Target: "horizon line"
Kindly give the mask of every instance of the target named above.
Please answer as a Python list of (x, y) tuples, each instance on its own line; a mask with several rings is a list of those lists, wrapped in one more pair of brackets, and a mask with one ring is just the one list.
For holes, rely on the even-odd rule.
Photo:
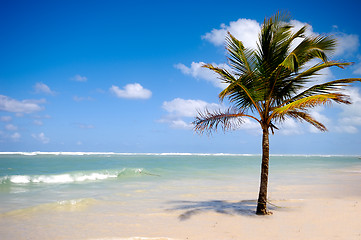
[[(30, 155), (28, 156), (35, 155), (72, 155), (76, 156), (87, 155), (153, 155), (158, 156), (156, 155), (163, 156), (171, 155), (178, 156), (217, 156), (259, 156), (263, 155), (259, 153), (253, 154), (255, 153), (200, 153), (178, 152), (174, 152), (152, 153), (137, 153), (115, 152), (96, 152), (64, 151), (50, 152), (36, 151), (22, 152), (24, 151), (12, 152), (5, 152), (0, 151), (0, 155)], [(353, 156), (357, 157), (361, 155), (361, 154), (348, 154), (350, 155), (344, 154), (270, 154), (270, 156), (318, 156), (323, 157), (340, 156), (338, 157), (345, 156)]]

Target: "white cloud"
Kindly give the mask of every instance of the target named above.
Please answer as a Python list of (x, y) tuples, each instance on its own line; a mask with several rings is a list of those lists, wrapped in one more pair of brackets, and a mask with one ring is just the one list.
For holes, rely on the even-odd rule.
[(341, 125), (346, 125), (361, 126), (361, 118), (360, 114), (353, 114), (355, 115), (351, 115), (346, 117), (342, 117), (340, 120), (340, 122), (343, 124)]
[(355, 116), (353, 115), (361, 116), (361, 95), (358, 88), (354, 87), (350, 87), (346, 89), (345, 88), (344, 93), (350, 96), (352, 104), (348, 105), (340, 105), (340, 106), (343, 110), (343, 111), (342, 115), (346, 117), (347, 116)]
[(12, 118), (11, 116), (2, 116), (0, 119), (0, 121), (5, 122), (9, 122), (13, 119)]
[(343, 126), (345, 125), (340, 125), (335, 127), (335, 131), (341, 133), (345, 133), (354, 134), (358, 132), (358, 130), (355, 126), (347, 125)]
[(31, 113), (43, 110), (44, 109), (42, 106), (38, 105), (46, 102), (46, 100), (45, 99), (37, 100), (25, 100), (19, 101), (3, 95), (0, 95), (0, 111), (12, 112), (21, 114), (24, 113)]
[[(21, 136), (21, 134), (17, 132), (11, 133), (13, 134), (8, 133), (4, 133), (4, 132), (0, 130), (0, 137), (3, 139), (0, 139), (0, 142), (3, 142), (5, 139), (5, 141), (9, 141), (9, 140), (14, 142), (18, 142), (20, 140)], [(6, 129), (11, 131), (13, 130), (10, 129)]]
[(342, 104), (344, 105), (338, 105), (341, 109), (342, 111), (338, 120), (338, 124), (335, 128), (336, 132), (357, 133), (358, 131), (358, 127), (360, 127), (361, 125), (361, 95), (358, 88), (354, 87), (350, 87), (343, 91), (350, 96), (352, 104), (348, 105)]
[[(309, 113), (314, 119), (320, 122), (327, 127), (329, 131), (333, 132), (353, 134), (358, 133), (361, 126), (361, 95), (358, 88), (354, 87), (350, 87), (342, 91), (346, 94), (350, 96), (352, 104), (348, 105), (342, 104), (333, 104), (334, 107), (340, 109), (341, 111), (338, 116), (331, 118), (321, 112), (325, 110), (325, 106), (320, 106), (310, 110)], [(280, 133), (286, 135), (301, 134), (308, 130), (309, 132), (314, 133), (320, 133), (321, 131), (309, 124), (305, 122), (301, 122), (291, 119), (287, 119), (284, 123), (279, 125)], [(305, 128), (301, 125), (308, 126)]]
[[(231, 32), (237, 39), (241, 40), (246, 47), (257, 48), (258, 36), (261, 26), (257, 21), (249, 19), (239, 19), (236, 21), (230, 22), (229, 25), (222, 24), (220, 29), (215, 29), (201, 37), (207, 40), (217, 46), (223, 45), (227, 32)], [(216, 74), (209, 70), (202, 68), (203, 62), (192, 62), (191, 66), (188, 67), (181, 63), (175, 65), (176, 68), (181, 70), (183, 74), (190, 75), (195, 78), (207, 80), (217, 87), (224, 89), (228, 85), (223, 83), (218, 79)], [(354, 49), (355, 43), (353, 42), (355, 39), (354, 35), (348, 35), (339, 33), (338, 36), (341, 46), (339, 53)], [(312, 26), (306, 23), (301, 22), (297, 20), (291, 20), (291, 24), (294, 26), (293, 31), (295, 32), (305, 25), (308, 25), (305, 35), (309, 36), (313, 36), (317, 34), (313, 30)], [(318, 83), (325, 82), (333, 77), (332, 73), (330, 69), (325, 69), (318, 72), (322, 75), (317, 76), (315, 79)], [(212, 64), (216, 66), (230, 69), (226, 64)], [(294, 47), (298, 45), (303, 39), (299, 38), (294, 41)], [(319, 61), (314, 60), (306, 66), (310, 67), (318, 62)]]
[[(305, 121), (301, 121), (291, 118), (288, 117), (282, 122), (275, 125), (279, 128), (279, 130), (275, 132), (278, 132), (283, 135), (298, 135), (306, 133), (304, 132), (317, 133), (321, 133), (321, 131), (312, 125), (308, 123)], [(309, 110), (308, 112), (316, 121), (320, 122), (324, 125), (329, 129), (333, 128), (332, 124), (332, 120), (325, 115), (321, 113), (325, 108), (324, 106), (319, 106), (317, 107)]]
[(285, 135), (295, 135), (302, 134), (303, 132), (301, 127), (300, 129), (300, 123), (295, 121), (295, 120), (290, 118), (286, 118), (286, 120), (279, 125), (279, 129), (280, 134)]
[(249, 19), (238, 19), (237, 21), (233, 21), (228, 24), (230, 25), (221, 24), (220, 29), (214, 29), (210, 32), (202, 36), (202, 39), (205, 39), (217, 46), (223, 45), (225, 43), (225, 39), (227, 32), (229, 32), (242, 42), (246, 47), (257, 48), (257, 43), (258, 35), (261, 29), (260, 25), (257, 21)]
[(51, 95), (53, 95), (56, 93), (52, 91), (46, 84), (39, 82), (40, 83), (36, 83), (36, 85), (34, 87), (36, 93), (43, 93)]
[(180, 129), (191, 129), (193, 128), (193, 124), (192, 126), (191, 122), (187, 122), (183, 120), (178, 118), (173, 118), (168, 116), (166, 117), (161, 119), (157, 122), (164, 123), (168, 124), (171, 128)]
[(222, 108), (222, 106), (218, 104), (214, 103), (208, 103), (204, 101), (200, 100), (195, 100), (189, 99), (187, 100), (179, 98), (176, 98), (171, 101), (167, 102), (167, 101), (163, 102), (162, 108), (166, 110), (169, 113), (175, 116), (184, 117), (196, 117), (198, 111), (203, 111), (206, 107), (210, 110), (214, 110)]
[[(210, 112), (219, 110), (223, 111), (226, 110), (226, 107), (220, 104), (214, 103), (209, 103), (202, 100), (184, 99), (176, 98), (171, 101), (167, 101), (163, 102), (162, 108), (167, 111), (168, 115), (159, 120), (159, 122), (169, 124), (169, 126), (173, 128), (186, 129), (191, 129), (195, 126), (191, 123), (198, 114), (198, 112), (203, 112), (207, 108)], [(261, 132), (259, 124), (255, 121), (248, 118), (244, 118), (244, 122), (239, 126), (238, 130), (246, 130), (254, 134), (260, 134)]]
[[(242, 42), (246, 47), (257, 48), (258, 37), (259, 31), (260, 33), (261, 25), (257, 21), (250, 19), (239, 19), (236, 21), (232, 21), (227, 25), (222, 23), (219, 29), (214, 29), (202, 36), (202, 40), (203, 39), (207, 40), (217, 46), (222, 46), (225, 42), (225, 38), (228, 32), (229, 32)], [(359, 45), (359, 36), (355, 34), (348, 34), (337, 31), (331, 33), (336, 39), (338, 43), (335, 50), (334, 55), (335, 56), (349, 55), (357, 52)], [(312, 26), (306, 23), (295, 20), (291, 20), (290, 23), (294, 26), (293, 31), (295, 32), (305, 25), (309, 26), (308, 27), (305, 33), (306, 36), (314, 36), (319, 34), (314, 32)], [(293, 45), (295, 46), (300, 43), (303, 39), (299, 38), (295, 40)]]
[[(357, 52), (359, 45), (359, 39), (358, 35), (354, 34), (348, 34), (340, 32), (334, 32), (329, 35), (333, 35), (336, 39), (337, 43), (335, 51), (333, 54), (335, 56), (348, 55)], [(299, 20), (291, 20), (290, 22), (294, 27), (293, 31), (295, 32), (305, 25), (309, 26), (305, 33), (306, 36), (312, 36), (319, 35), (319, 33), (313, 31), (313, 30), (312, 26), (306, 23), (298, 21)], [(299, 44), (302, 40), (303, 39), (299, 38), (294, 41), (295, 45), (295, 46)]]
[[(306, 32), (305, 30), (305, 35), (308, 36), (314, 36), (319, 34), (317, 33), (315, 33), (312, 26), (306, 23), (296, 20), (291, 20), (290, 23), (295, 27), (291, 30), (295, 33), (299, 30), (306, 25), (307, 27)], [(295, 47), (299, 45), (303, 40), (303, 38), (297, 38), (292, 42), (290, 50), (293, 51)]]
[(239, 127), (239, 129), (244, 130), (246, 130), (250, 132), (251, 133), (259, 135), (262, 134), (262, 131), (260, 127), (260, 124), (254, 120), (249, 118), (244, 118), (243, 121), (244, 121)]
[(358, 35), (352, 34), (339, 33), (341, 32), (335, 34), (338, 44), (337, 45), (336, 50), (334, 54), (335, 56), (348, 55), (352, 54), (355, 52), (357, 52), (359, 45), (359, 39)]
[[(176, 98), (171, 101), (167, 101), (163, 102), (162, 108), (167, 111), (168, 115), (162, 118), (159, 122), (169, 124), (171, 128), (190, 129), (194, 128), (191, 123), (198, 114), (198, 112), (204, 112), (205, 108), (212, 112), (218, 110), (226, 110), (226, 107), (220, 104), (214, 103), (209, 103), (202, 100), (184, 99)], [(260, 127), (258, 123), (248, 118), (244, 118), (244, 123), (238, 128), (241, 130), (246, 130), (258, 134), (260, 133)]]
[(204, 111), (204, 109), (214, 110), (224, 108), (220, 104), (212, 103), (208, 103), (204, 101), (200, 100), (186, 99), (176, 98), (171, 101), (167, 101), (163, 102), (162, 107), (168, 114), (158, 122), (169, 124), (172, 128), (190, 129), (194, 126), (190, 123), (197, 115), (198, 111)]
[(50, 139), (48, 137), (47, 138), (43, 132), (42, 133), (36, 134), (32, 134), (31, 136), (35, 139), (43, 143), (44, 144), (46, 144), (50, 142)]
[(21, 137), (21, 135), (17, 132), (13, 133), (11, 136), (10, 134), (10, 139), (13, 141), (19, 141)]
[(12, 124), (7, 124), (5, 127), (6, 130), (11, 131), (16, 131), (18, 129), (17, 126), (16, 126)]
[[(329, 129), (332, 128), (332, 120), (325, 115), (320, 113), (326, 108), (324, 106), (320, 106), (310, 110), (309, 113), (315, 120), (321, 123)], [(310, 124), (308, 124), (308, 130), (312, 133), (321, 133), (321, 131), (312, 125)]]
[(111, 92), (115, 94), (118, 98), (138, 99), (148, 99), (152, 96), (152, 92), (150, 90), (143, 88), (140, 84), (136, 83), (132, 84), (128, 84), (122, 89), (121, 89), (117, 86), (113, 85), (110, 89)]
[[(220, 46), (224, 44), (227, 32), (229, 32), (244, 44), (245, 47), (249, 47), (255, 49), (257, 48), (258, 39), (261, 28), (261, 24), (255, 20), (249, 19), (238, 19), (237, 21), (233, 21), (229, 23), (229, 25), (222, 24), (220, 29), (214, 29), (210, 32), (205, 34), (202, 38), (207, 40), (217, 46)], [(292, 32), (296, 32), (300, 29), (305, 25), (308, 25), (307, 29), (305, 33), (308, 36), (315, 35), (312, 26), (306, 23), (301, 22), (297, 20), (291, 20), (290, 22), (294, 27)], [(295, 39), (295, 46), (303, 40), (300, 38)]]
[(292, 30), (294, 32), (296, 32), (306, 25), (307, 27), (306, 32), (305, 30), (305, 35), (306, 35), (310, 36), (316, 34), (313, 31), (313, 27), (307, 23), (296, 20), (291, 20), (290, 23), (294, 26)]
[[(215, 86), (222, 89), (227, 88), (228, 84), (222, 82), (217, 76), (217, 74), (210, 70), (202, 67), (205, 63), (203, 62), (192, 62), (190, 67), (188, 67), (181, 63), (174, 65), (174, 67), (180, 70), (183, 74), (187, 75), (191, 75), (193, 78), (206, 80), (207, 81), (211, 83)], [(213, 63), (212, 65), (216, 67), (219, 67), (228, 69), (229, 67), (225, 64), (217, 64)]]
[(79, 75), (80, 74), (76, 74), (76, 75), (70, 78), (71, 80), (81, 82), (86, 82), (87, 81), (87, 77)]

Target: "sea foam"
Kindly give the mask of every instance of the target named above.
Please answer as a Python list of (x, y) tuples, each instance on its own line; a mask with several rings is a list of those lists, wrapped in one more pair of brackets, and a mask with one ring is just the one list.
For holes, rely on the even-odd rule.
[(121, 177), (129, 177), (138, 175), (146, 173), (143, 168), (125, 168), (121, 170), (106, 171), (94, 172), (80, 172), (59, 174), (47, 175), (16, 175), (0, 177), (0, 184), (12, 183), (13, 184), (27, 184), (32, 183), (37, 184), (41, 183), (56, 184), (60, 184), (78, 182), (94, 181), (111, 179), (115, 179)]
[(17, 184), (24, 183), (30, 183), (31, 181), (30, 176), (14, 175), (16, 176), (11, 176), (10, 178), (10, 182), (15, 183), (19, 183)]

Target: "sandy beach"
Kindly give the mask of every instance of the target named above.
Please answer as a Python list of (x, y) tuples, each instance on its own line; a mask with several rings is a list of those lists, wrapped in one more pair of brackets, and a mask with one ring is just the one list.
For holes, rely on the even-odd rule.
[[(184, 205), (190, 206), (188, 210), (166, 211), (154, 211), (149, 213), (124, 216), (111, 211), (94, 214), (90, 213), (84, 214), (77, 212), (56, 212), (51, 217), (36, 213), (31, 218), (10, 217), (6, 220), (16, 225), (17, 230), (13, 229), (2, 230), (2, 239), (110, 239), (168, 239), (192, 239), (196, 240), (215, 239), (297, 239), (330, 240), (343, 239), (356, 240), (361, 239), (361, 223), (360, 219), (361, 207), (361, 198), (340, 199), (324, 198), (325, 199), (279, 201), (274, 203), (289, 207), (284, 209), (273, 209), (273, 215), (263, 217), (251, 215), (247, 212), (237, 211), (235, 205), (243, 203), (235, 202), (228, 202), (216, 203), (198, 202)], [(32, 222), (44, 222), (40, 225)], [(253, 208), (255, 203), (249, 203)]]
[[(52, 206), (52, 210), (37, 208), (29, 209), (27, 213), (13, 212), (1, 217), (0, 224), (10, 226), (6, 229), (1, 229), (2, 239), (77, 239), (81, 240), (90, 239), (105, 239), (109, 240), (124, 239), (180, 239), (184, 240), (229, 239), (242, 239), (259, 240), (263, 239), (336, 240), (342, 239), (353, 240), (361, 239), (361, 196), (340, 197), (328, 196), (314, 198), (271, 200), (273, 205), (269, 205), (274, 215), (268, 216), (258, 216), (254, 215), (256, 203), (254, 200), (245, 200), (237, 201), (221, 200), (218, 195), (217, 200), (199, 200), (163, 201), (159, 199), (153, 199), (145, 212), (141, 206), (138, 211), (136, 207), (140, 202), (133, 203), (134, 208), (126, 210), (123, 203), (91, 201), (81, 204), (65, 204), (56, 207)], [(305, 196), (312, 195), (311, 191), (318, 195), (315, 188), (311, 189), (304, 189)], [(190, 198), (184, 195), (184, 199)]]

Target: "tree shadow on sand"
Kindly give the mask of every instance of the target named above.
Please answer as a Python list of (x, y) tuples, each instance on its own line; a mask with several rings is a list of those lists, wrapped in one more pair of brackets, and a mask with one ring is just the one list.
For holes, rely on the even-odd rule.
[[(208, 212), (214, 212), (222, 214), (231, 215), (235, 215), (254, 216), (256, 212), (257, 200), (243, 200), (239, 202), (230, 202), (222, 200), (211, 200), (207, 201), (171, 201), (167, 203), (175, 205), (173, 208), (167, 209), (171, 211), (180, 210), (184, 210), (186, 211), (177, 217), (182, 221), (190, 219), (192, 216), (203, 213)], [(271, 206), (267, 207), (271, 210), (274, 210), (275, 208)]]

